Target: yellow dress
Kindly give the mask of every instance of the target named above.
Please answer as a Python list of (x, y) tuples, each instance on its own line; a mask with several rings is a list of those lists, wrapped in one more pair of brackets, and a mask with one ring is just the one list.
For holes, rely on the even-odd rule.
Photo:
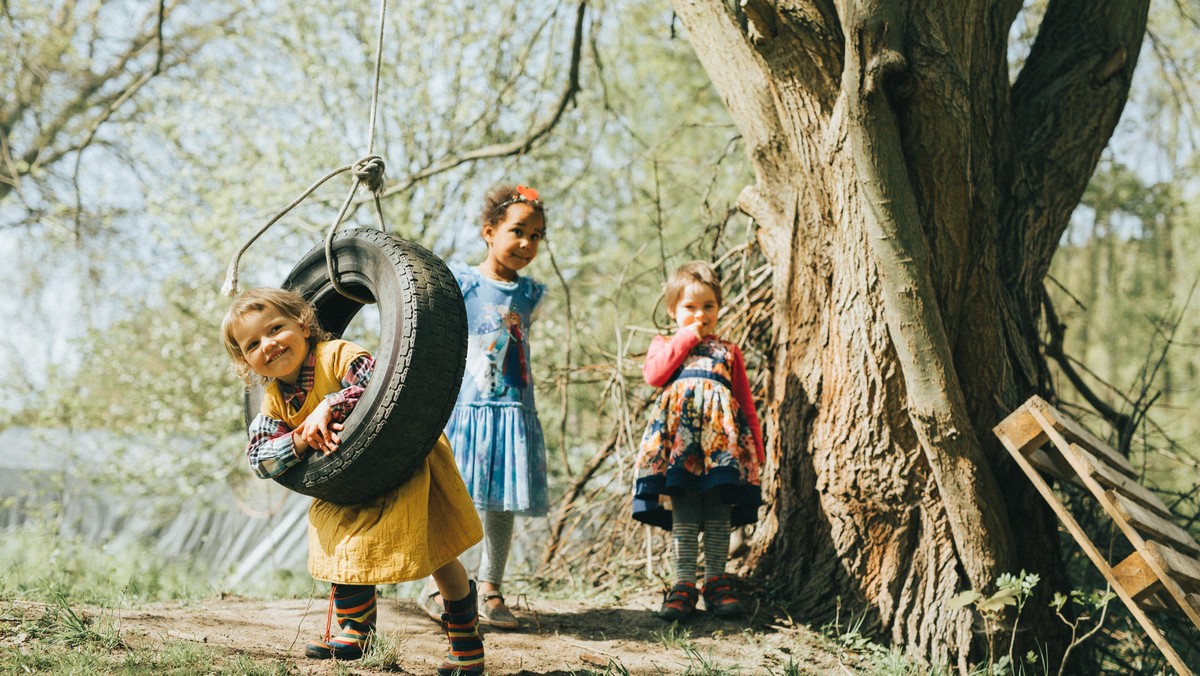
[[(343, 584), (390, 584), (423, 578), (457, 557), (483, 538), (482, 526), (454, 460), (448, 440), (443, 433), (421, 467), (407, 482), (371, 501), (352, 505), (339, 505), (315, 498), (309, 509), (309, 572), (318, 580)], [(266, 411), (284, 403), (274, 396), (278, 388), (268, 387), (263, 407), (264, 412), (296, 428), (326, 395), (341, 389), (340, 377), (354, 359), (367, 352), (352, 343), (338, 340), (318, 343), (314, 386), (300, 410), (294, 413), (283, 404), (284, 416)]]

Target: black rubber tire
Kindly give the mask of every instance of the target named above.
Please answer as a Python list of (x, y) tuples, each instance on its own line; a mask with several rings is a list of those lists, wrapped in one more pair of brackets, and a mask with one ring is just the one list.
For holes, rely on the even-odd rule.
[[(416, 244), (376, 230), (352, 229), (336, 234), (332, 246), (339, 281), (343, 287), (360, 297), (376, 299), (380, 308), (380, 343), (371, 380), (359, 403), (346, 421), (340, 449), (327, 457), (315, 452), (275, 480), (295, 492), (340, 504), (354, 504), (368, 501), (407, 481), (423, 462), (439, 438), (456, 401), (465, 365), (467, 342), (466, 312), (461, 292), (450, 270), (438, 256)], [(283, 283), (315, 303), (322, 328), (339, 337), (363, 305), (338, 294), (328, 275), (323, 244), (306, 253)], [(263, 390), (251, 389), (246, 392), (245, 411), (248, 420), (258, 413)]]

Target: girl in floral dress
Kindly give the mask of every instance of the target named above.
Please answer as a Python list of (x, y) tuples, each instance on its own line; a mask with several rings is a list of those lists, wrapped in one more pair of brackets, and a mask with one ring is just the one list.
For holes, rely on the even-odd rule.
[[(667, 281), (664, 298), (668, 314), (678, 325), (673, 337), (655, 336), (648, 350), (643, 370), (646, 383), (663, 388), (654, 405), (637, 456), (633, 515), (636, 520), (672, 531), (674, 550), (674, 583), (657, 615), (664, 620), (682, 620), (690, 615), (702, 594), (708, 610), (721, 617), (739, 616), (744, 609), (731, 576), (726, 574), (731, 528), (756, 522), (760, 498), (760, 470), (764, 457), (762, 436), (740, 348), (714, 333), (722, 298), (720, 281), (714, 270), (705, 262), (693, 261), (678, 268)], [(704, 530), (705, 575), (702, 589), (697, 589), (698, 531)]]

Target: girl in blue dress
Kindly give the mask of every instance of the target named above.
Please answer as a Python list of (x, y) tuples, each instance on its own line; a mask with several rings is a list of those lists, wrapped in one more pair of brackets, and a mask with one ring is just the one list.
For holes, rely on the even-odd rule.
[[(480, 621), (500, 629), (516, 629), (520, 624), (505, 603), (501, 588), (511, 543), (515, 515), (542, 516), (548, 512), (546, 457), (541, 425), (536, 410), (530, 362), (529, 328), (545, 289), (544, 284), (517, 274), (535, 258), (545, 234), (544, 209), (537, 191), (526, 186), (499, 185), (484, 197), (481, 234), (488, 247), (486, 259), (476, 266), (451, 265), (464, 297), (468, 320), (468, 353), (462, 386), (446, 430), (458, 466), (477, 509), (483, 513), (484, 534), (479, 571)], [(431, 616), (441, 614), (437, 591), (427, 586), (419, 601)]]

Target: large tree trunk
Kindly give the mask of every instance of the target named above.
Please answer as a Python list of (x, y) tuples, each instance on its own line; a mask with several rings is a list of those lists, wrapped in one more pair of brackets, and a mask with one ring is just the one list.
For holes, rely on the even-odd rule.
[[(841, 598), (843, 615), (865, 611), (872, 627), (916, 656), (966, 665), (972, 637), (970, 614), (946, 608), (949, 598), (966, 588), (988, 590), (998, 574), (1023, 569), (1043, 575), (1044, 588), (1061, 586), (1064, 578), (1054, 519), (990, 434), (991, 427), (1032, 392), (1049, 394), (1037, 338), (1042, 282), (1061, 235), (1124, 105), (1145, 24), (1147, 0), (1051, 1), (1032, 52), (1015, 86), (1008, 82), (1008, 32), (1021, 3), (950, 0), (901, 3), (870, 0), (839, 2), (672, 0), (689, 38), (745, 139), (757, 180), (743, 191), (738, 203), (760, 226), (760, 242), (774, 269), (777, 349), (767, 410), (769, 514), (754, 539), (749, 565), (789, 591), (789, 601), (807, 620), (826, 620)], [(1046, 620), (1031, 603), (1027, 627)]]

